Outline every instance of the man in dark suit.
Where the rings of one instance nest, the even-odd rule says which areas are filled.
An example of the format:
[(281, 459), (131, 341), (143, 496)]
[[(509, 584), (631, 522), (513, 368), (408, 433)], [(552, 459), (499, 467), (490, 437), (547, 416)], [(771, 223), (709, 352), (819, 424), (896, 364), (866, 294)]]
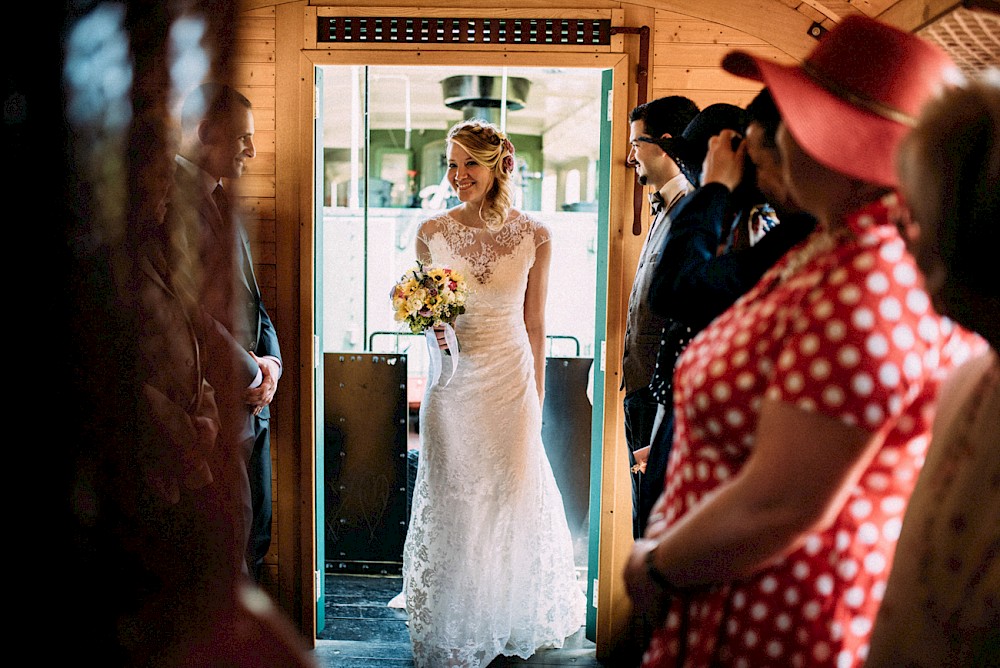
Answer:
[(255, 157), (253, 113), (248, 99), (230, 87), (211, 83), (202, 85), (187, 98), (182, 113), (182, 143), (176, 159), (175, 194), (188, 204), (187, 232), (200, 257), (200, 300), (215, 322), (216, 337), (209, 339), (209, 379), (221, 396), (219, 401), (223, 436), (244, 458), (249, 486), (249, 499), (243, 498), (247, 530), (246, 563), (251, 576), (259, 582), (271, 538), (271, 474), (269, 409), (282, 369), (280, 350), (275, 329), (262, 301), (247, 235), (235, 212), (227, 186), (243, 175), (247, 161)]
[(629, 301), (622, 365), (622, 380), (621, 389), (625, 389), (624, 408), (626, 438), (632, 471), (633, 515), (633, 537), (641, 536), (640, 509), (640, 480), (633, 452), (649, 445), (658, 405), (649, 388), (664, 320), (650, 310), (646, 300), (649, 280), (657, 263), (658, 253), (669, 228), (669, 213), (676, 203), (693, 188), (672, 158), (655, 141), (679, 135), (699, 111), (694, 102), (680, 95), (657, 99), (634, 108), (630, 114), (630, 150), (627, 162), (636, 169), (636, 176), (641, 184), (654, 187), (651, 195), (652, 219), (640, 256)]

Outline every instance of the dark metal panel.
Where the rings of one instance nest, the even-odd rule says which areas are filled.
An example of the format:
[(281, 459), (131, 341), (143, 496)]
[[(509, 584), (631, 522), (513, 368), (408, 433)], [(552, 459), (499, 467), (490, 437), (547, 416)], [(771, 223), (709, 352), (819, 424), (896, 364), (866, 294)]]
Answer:
[(324, 407), (326, 450), (325, 467), (326, 551), (328, 568), (345, 572), (399, 572), (408, 518), (407, 495), (407, 447), (406, 356), (363, 353), (326, 353), (324, 357), (325, 386)]

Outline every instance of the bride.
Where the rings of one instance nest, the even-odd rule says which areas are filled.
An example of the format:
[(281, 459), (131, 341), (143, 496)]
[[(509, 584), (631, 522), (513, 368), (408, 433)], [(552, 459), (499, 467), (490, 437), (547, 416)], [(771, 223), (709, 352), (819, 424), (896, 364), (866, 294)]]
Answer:
[[(454, 126), (447, 137), (448, 180), (462, 202), (454, 209), (421, 223), (415, 244), (420, 261), (450, 267), (466, 275), (470, 289), (466, 311), (455, 323), (460, 355), (452, 377), (453, 356), (444, 355), (441, 381), (428, 389), (420, 410), (421, 450), (403, 559), (403, 591), (416, 667), (479, 668), (500, 655), (527, 658), (541, 647), (558, 647), (584, 623), (585, 597), (575, 575), (573, 548), (561, 497), (541, 440), (541, 409), (544, 396), (545, 340), (544, 315), (551, 250), (549, 229), (511, 207), (510, 181), (514, 167), (514, 146), (494, 124), (472, 120)], [(443, 332), (437, 333), (441, 348), (447, 348)]]

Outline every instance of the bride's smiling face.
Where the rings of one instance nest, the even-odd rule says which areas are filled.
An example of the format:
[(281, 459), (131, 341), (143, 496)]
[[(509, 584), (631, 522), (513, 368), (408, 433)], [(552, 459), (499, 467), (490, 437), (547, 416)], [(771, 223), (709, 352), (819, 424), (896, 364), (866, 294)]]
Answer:
[(455, 143), (450, 143), (447, 152), (447, 179), (463, 203), (482, 203), (493, 184), (494, 178), (491, 170), (475, 161), (464, 148)]

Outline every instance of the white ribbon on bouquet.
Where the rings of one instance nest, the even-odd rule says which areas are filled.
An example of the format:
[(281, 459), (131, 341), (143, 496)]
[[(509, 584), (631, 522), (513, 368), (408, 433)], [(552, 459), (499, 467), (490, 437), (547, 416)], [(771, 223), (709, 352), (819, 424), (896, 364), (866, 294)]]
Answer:
[[(424, 333), (428, 344), (429, 362), (430, 386), (434, 386), (440, 378), (442, 370), (442, 353), (437, 340), (436, 333), (433, 328), (427, 328)], [(449, 352), (452, 358), (451, 371), (443, 386), (448, 385), (459, 365), (459, 349), (457, 337), (453, 328), (450, 324), (443, 324), (444, 332)]]

